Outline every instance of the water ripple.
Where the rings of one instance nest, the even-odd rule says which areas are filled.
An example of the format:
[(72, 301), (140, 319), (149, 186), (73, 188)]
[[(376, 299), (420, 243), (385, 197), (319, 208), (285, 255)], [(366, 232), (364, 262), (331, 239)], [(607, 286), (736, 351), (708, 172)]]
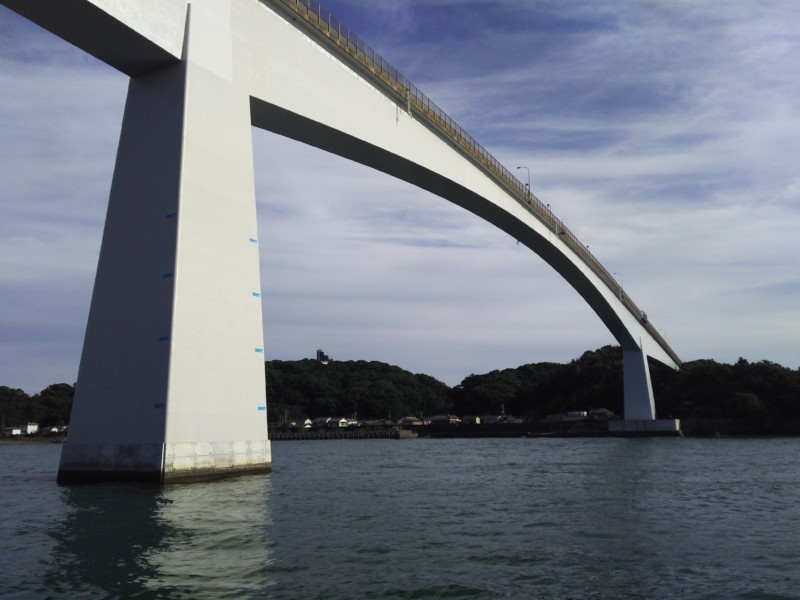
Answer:
[(0, 594), (4, 598), (267, 598), (275, 599), (430, 598), (742, 598), (796, 598), (800, 585), (800, 471), (796, 464), (800, 440), (579, 440), (484, 440), (285, 442), (274, 445), (274, 473), (215, 483), (158, 487), (123, 485), (60, 487), (54, 483), (58, 446), (0, 446), (3, 567), (0, 571)]

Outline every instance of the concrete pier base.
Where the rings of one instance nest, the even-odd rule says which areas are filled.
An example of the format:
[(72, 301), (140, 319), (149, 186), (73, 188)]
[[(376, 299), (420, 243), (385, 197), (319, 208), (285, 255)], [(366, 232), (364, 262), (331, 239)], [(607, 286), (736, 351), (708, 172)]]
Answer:
[(268, 440), (237, 440), (231, 441), (193, 442), (158, 444), (135, 443), (125, 444), (65, 444), (62, 450), (61, 465), (58, 474), (58, 483), (78, 483), (100, 481), (140, 481), (158, 483), (177, 483), (210, 480), (253, 473), (266, 473), (271, 471), (271, 448)]
[(676, 419), (655, 419), (653, 420), (613, 420), (608, 422), (608, 430), (611, 435), (634, 437), (679, 436), (682, 435), (680, 427), (680, 420)]
[(163, 483), (189, 482), (216, 479), (250, 473), (271, 472), (271, 449), (269, 440), (194, 442), (165, 444), (163, 476)]
[(60, 466), (57, 479), (59, 483), (80, 483), (98, 481), (143, 481), (157, 483), (162, 482), (163, 443), (74, 443), (66, 442), (62, 448)]

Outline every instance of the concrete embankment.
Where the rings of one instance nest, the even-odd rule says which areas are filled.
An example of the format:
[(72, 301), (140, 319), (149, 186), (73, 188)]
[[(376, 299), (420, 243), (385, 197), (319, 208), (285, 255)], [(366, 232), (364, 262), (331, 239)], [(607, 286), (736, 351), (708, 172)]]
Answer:
[(404, 439), (417, 437), (440, 438), (510, 438), (533, 437), (588, 437), (680, 435), (680, 431), (643, 431), (609, 430), (609, 420), (583, 420), (525, 423), (476, 424), (461, 423), (457, 424), (417, 426), (410, 429), (344, 429), (296, 431), (270, 430), (271, 441), (296, 440), (363, 439)]
[(32, 444), (63, 443), (67, 435), (60, 435), (36, 436), (17, 436), (0, 438), (0, 445), (17, 445)]
[[(423, 437), (440, 438), (476, 438), (545, 437), (630, 437), (681, 436), (680, 428), (674, 420), (645, 422), (635, 422), (616, 420), (586, 419), (546, 421), (527, 423), (499, 424), (456, 424), (418, 427), (414, 429)], [(661, 426), (653, 427), (654, 423)]]
[(269, 431), (269, 437), (271, 441), (301, 440), (324, 440), (347, 439), (409, 439), (417, 437), (417, 433), (409, 430), (401, 429), (374, 430), (352, 429), (335, 429), (333, 430), (297, 431)]

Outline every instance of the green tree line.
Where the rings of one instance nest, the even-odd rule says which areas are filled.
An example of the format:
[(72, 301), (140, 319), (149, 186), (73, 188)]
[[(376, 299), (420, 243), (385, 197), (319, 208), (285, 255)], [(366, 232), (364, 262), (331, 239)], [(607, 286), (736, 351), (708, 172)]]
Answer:
[[(355, 416), (360, 419), (386, 418), (451, 413), (461, 416), (505, 413), (536, 420), (557, 412), (604, 408), (623, 415), (623, 379), (622, 352), (618, 346), (605, 346), (566, 363), (542, 362), (470, 376), (452, 388), (428, 375), (411, 373), (398, 367), (374, 361), (332, 361), (327, 364), (311, 359), (292, 361), (269, 361), (265, 363), (269, 418), (281, 421), (326, 416)], [(685, 363), (678, 372), (652, 361), (650, 367), (658, 417), (684, 419), (737, 419), (747, 421), (754, 432), (778, 432), (800, 425), (800, 372), (768, 361), (752, 362), (742, 359), (731, 365), (705, 359)], [(32, 397), (18, 389), (0, 387), (0, 419), (5, 427), (30, 421), (45, 425), (67, 424), (74, 390), (69, 384), (53, 384)]]
[(57, 426), (67, 424), (69, 420), (74, 392), (73, 386), (65, 383), (57, 383), (49, 386), (31, 397), (21, 389), (15, 389), (0, 385), (0, 424), (4, 427), (13, 427), (32, 422), (37, 423), (41, 426)]
[(428, 375), (413, 374), (398, 367), (374, 361), (332, 361), (325, 364), (316, 360), (306, 359), (297, 361), (268, 361), (265, 365), (270, 417), (285, 421), (296, 418), (330, 416), (348, 416), (355, 415), (359, 418), (397, 419), (409, 415), (430, 415), (447, 411), (451, 409), (450, 387)]
[[(759, 429), (778, 430), (782, 425), (800, 422), (800, 369), (793, 370), (769, 361), (751, 362), (741, 358), (732, 365), (705, 359), (686, 362), (677, 372), (653, 360), (649, 363), (658, 417), (686, 419), (745, 419)], [(590, 351), (566, 364), (538, 363), (468, 377), (450, 391), (456, 414), (472, 414), (497, 413), (502, 402), (507, 412), (538, 420), (549, 414), (573, 410), (608, 409), (619, 415), (623, 415), (623, 369), (621, 348), (615, 346), (607, 346), (595, 351)]]

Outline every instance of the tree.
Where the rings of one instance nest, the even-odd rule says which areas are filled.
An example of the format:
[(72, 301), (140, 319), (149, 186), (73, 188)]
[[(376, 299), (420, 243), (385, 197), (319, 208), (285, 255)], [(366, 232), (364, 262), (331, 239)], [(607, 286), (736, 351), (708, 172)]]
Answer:
[(326, 364), (310, 359), (297, 361), (268, 361), (265, 366), (269, 405), (279, 404), (283, 407), (294, 407), (310, 418), (325, 416), (350, 416), (356, 413), (359, 418), (386, 418), (390, 415), (396, 418), (406, 415), (429, 414), (449, 407), (449, 387), (427, 375), (416, 375), (397, 367), (374, 361), (332, 361)]
[(2, 423), (2, 427), (13, 427), (18, 426), (30, 420), (30, 398), (22, 389), (15, 389), (4, 386), (0, 386), (0, 423)]
[(50, 385), (32, 398), (32, 400), (36, 405), (37, 416), (35, 420), (42, 426), (58, 426), (68, 424), (70, 419), (71, 409), (74, 396), (74, 386), (64, 383)]

